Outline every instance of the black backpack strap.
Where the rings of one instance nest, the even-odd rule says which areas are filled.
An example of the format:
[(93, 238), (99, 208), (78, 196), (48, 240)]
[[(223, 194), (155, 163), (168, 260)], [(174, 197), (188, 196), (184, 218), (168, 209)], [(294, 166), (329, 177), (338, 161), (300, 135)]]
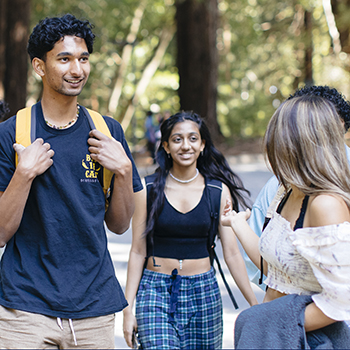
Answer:
[[(263, 266), (263, 258), (264, 257), (260, 256), (260, 275), (258, 283), (260, 286), (263, 282), (263, 273), (264, 275)], [(269, 217), (265, 217), (263, 226), (262, 231), (264, 231), (264, 230), (270, 221), (272, 219)]]
[[(211, 227), (209, 232), (208, 243), (208, 249), (210, 253), (216, 246), (215, 241), (218, 231), (219, 219), (221, 202), (222, 184), (220, 181), (212, 179), (206, 179), (206, 185), (209, 203), (210, 214), (211, 218)], [(214, 256), (210, 256), (211, 260), (211, 265), (213, 265)]]
[(145, 179), (146, 188), (147, 196), (147, 219), (148, 221), (148, 217), (150, 210), (151, 206), (150, 191), (153, 185), (153, 183), (156, 177), (156, 176), (155, 172), (154, 174), (146, 176)]
[(91, 116), (85, 107), (80, 105), (80, 107), (83, 111), (85, 115), (86, 116), (91, 130), (96, 129), (95, 125)]
[(208, 249), (212, 267), (215, 260), (224, 283), (231, 300), (235, 308), (238, 309), (239, 307), (227, 282), (224, 274), (218, 257), (215, 251), (215, 239), (217, 235), (218, 231), (221, 202), (222, 184), (220, 181), (212, 179), (206, 179), (206, 186), (208, 195), (211, 220), (211, 227), (209, 232), (208, 243)]
[[(153, 183), (157, 175), (155, 172), (154, 174), (146, 176), (145, 179), (146, 188), (147, 206), (147, 223), (148, 221), (149, 215), (151, 207), (151, 198), (150, 194)], [(145, 268), (146, 268), (149, 256), (149, 252), (147, 250), (147, 255), (145, 259), (144, 269)], [(155, 259), (153, 255), (153, 264), (156, 268), (157, 267), (161, 265), (157, 265)], [(153, 243), (152, 245), (152, 250), (153, 248)], [(147, 242), (147, 246), (148, 248), (148, 244)]]

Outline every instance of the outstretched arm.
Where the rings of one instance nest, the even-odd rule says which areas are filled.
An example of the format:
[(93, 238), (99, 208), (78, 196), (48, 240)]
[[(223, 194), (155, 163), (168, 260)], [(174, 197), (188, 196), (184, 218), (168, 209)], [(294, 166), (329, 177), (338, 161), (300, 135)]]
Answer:
[(105, 221), (109, 229), (114, 233), (121, 234), (125, 232), (129, 227), (131, 218), (134, 211), (134, 196), (132, 178), (132, 164), (121, 143), (115, 139), (111, 139), (99, 131), (95, 129), (90, 132), (88, 141), (91, 158), (99, 163), (105, 168), (111, 171), (115, 174), (113, 189), (113, 194), (107, 211), (105, 215)]
[[(254, 293), (251, 286), (248, 276), (244, 261), (239, 249), (236, 238), (229, 227), (224, 227), (220, 221), (219, 228), (219, 233), (222, 245), (225, 262), (229, 269), (231, 274), (240, 290), (247, 301), (251, 306), (257, 304), (258, 302)], [(230, 194), (227, 186), (223, 185), (223, 190), (221, 204), (221, 213), (223, 213), (225, 208), (226, 197), (231, 195)]]
[(14, 148), (18, 155), (18, 164), (11, 180), (8, 186), (4, 192), (0, 192), (0, 246), (3, 247), (11, 238), (14, 235), (18, 228), (22, 219), (24, 209), (33, 180), (39, 175), (43, 173), (52, 165), (54, 152), (48, 143), (44, 143), (42, 139), (36, 139), (31, 145), (26, 148), (18, 144), (14, 144)]
[[(250, 214), (250, 210), (243, 211), (238, 213), (232, 210), (232, 204), (231, 200), (229, 196), (226, 196), (226, 201), (221, 218), (221, 225), (223, 226), (230, 227), (234, 232), (236, 236), (239, 240), (243, 247), (243, 248), (253, 263), (260, 269), (260, 254), (258, 245), (259, 243), (259, 238), (250, 227), (247, 222), (249, 218)], [(264, 273), (268, 272), (267, 271), (267, 265), (268, 264), (264, 263)]]
[(135, 212), (132, 221), (132, 244), (129, 257), (127, 273), (127, 279), (125, 292), (125, 296), (129, 305), (123, 311), (123, 327), (124, 337), (128, 346), (132, 348), (132, 340), (133, 332), (137, 332), (137, 324), (135, 316), (133, 313), (133, 307), (137, 292), (143, 272), (143, 267), (145, 262), (146, 252), (146, 237), (142, 236), (146, 226), (146, 187), (142, 191), (135, 193)]

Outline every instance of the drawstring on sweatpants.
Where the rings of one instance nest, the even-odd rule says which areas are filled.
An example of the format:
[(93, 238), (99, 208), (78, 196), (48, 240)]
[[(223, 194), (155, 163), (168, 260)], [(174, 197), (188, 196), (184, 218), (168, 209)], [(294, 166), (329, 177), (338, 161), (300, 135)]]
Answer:
[(171, 275), (172, 282), (169, 290), (170, 294), (170, 300), (169, 317), (169, 321), (170, 323), (174, 323), (175, 319), (174, 318), (176, 310), (178, 300), (178, 296), (181, 284), (181, 279), (182, 279), (181, 275), (178, 275), (178, 271), (179, 270), (175, 269), (172, 272), (172, 277)]
[[(77, 343), (77, 342), (75, 333), (72, 319), (68, 319), (70, 329), (72, 333), (74, 341), (75, 346), (79, 345)], [(60, 329), (63, 330), (63, 328), (62, 319), (58, 317), (57, 318), (57, 323)]]
[(73, 337), (75, 346), (77, 346), (77, 342), (75, 333), (72, 320), (70, 318), (69, 320), (69, 324)]
[(57, 323), (60, 329), (63, 331), (63, 327), (61, 318), (57, 317)]

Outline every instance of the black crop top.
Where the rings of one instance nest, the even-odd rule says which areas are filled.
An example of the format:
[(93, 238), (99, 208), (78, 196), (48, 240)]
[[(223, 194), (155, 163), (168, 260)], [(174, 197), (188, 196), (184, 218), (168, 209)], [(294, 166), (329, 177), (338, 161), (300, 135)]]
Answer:
[[(309, 197), (310, 196), (306, 195), (303, 200), (302, 205), (300, 212), (300, 213), (293, 228), (293, 232), (294, 231), (300, 228), (303, 228), (303, 225), (306, 211), (308, 203)], [(290, 190), (281, 201), (277, 208), (276, 212), (280, 214), (292, 191), (293, 190)]]
[(147, 255), (158, 257), (179, 259), (195, 259), (204, 258), (209, 256), (208, 249), (208, 237), (211, 224), (211, 219), (208, 200), (207, 188), (205, 188), (200, 201), (196, 207), (184, 214), (176, 210), (168, 201), (165, 196), (164, 205), (160, 215), (156, 223), (153, 238), (153, 246), (151, 243), (151, 238), (147, 236)]

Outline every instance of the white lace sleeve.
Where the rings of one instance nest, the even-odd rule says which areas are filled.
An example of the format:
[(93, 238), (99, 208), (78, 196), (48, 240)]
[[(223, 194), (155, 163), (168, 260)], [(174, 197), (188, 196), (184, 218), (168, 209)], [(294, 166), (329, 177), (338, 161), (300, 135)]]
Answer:
[(299, 229), (289, 234), (297, 251), (309, 262), (315, 276), (322, 287), (322, 292), (318, 294), (313, 295), (313, 300), (318, 307), (329, 317), (336, 320), (346, 320), (350, 319), (350, 223), (347, 222), (342, 224), (319, 227)]

